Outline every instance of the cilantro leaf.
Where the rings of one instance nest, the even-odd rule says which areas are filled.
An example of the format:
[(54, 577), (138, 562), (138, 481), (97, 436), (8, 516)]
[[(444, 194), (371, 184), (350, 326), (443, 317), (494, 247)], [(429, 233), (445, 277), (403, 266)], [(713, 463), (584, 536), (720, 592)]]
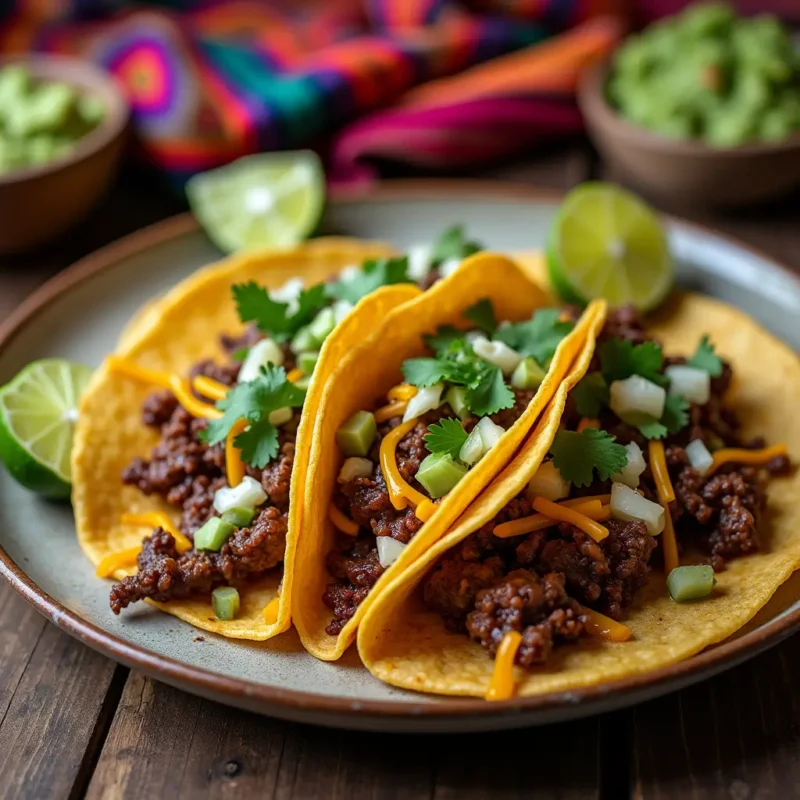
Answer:
[(723, 370), (723, 360), (716, 354), (714, 345), (712, 344), (708, 335), (703, 335), (692, 357), (686, 361), (687, 365), (706, 371), (712, 377), (721, 377)]
[(406, 360), (401, 367), (406, 381), (414, 386), (422, 388), (429, 387), (444, 379), (447, 372), (447, 364), (439, 359), (435, 358), (418, 358)]
[(683, 397), (675, 395), (668, 395), (666, 399), (663, 413), (660, 420), (648, 418), (637, 419), (631, 421), (647, 439), (660, 439), (677, 433), (689, 424), (689, 403)]
[(257, 468), (264, 468), (278, 452), (274, 445), (277, 441), (277, 431), (269, 419), (270, 413), (280, 408), (302, 406), (305, 392), (288, 381), (284, 368), (270, 364), (253, 380), (238, 384), (229, 390), (225, 398), (217, 402), (217, 408), (224, 412), (221, 418), (210, 421), (202, 436), (208, 444), (216, 444), (224, 441), (233, 425), (240, 419), (246, 419), (251, 425), (233, 441), (241, 447), (243, 459)]
[(618, 380), (624, 380), (633, 375), (638, 375), (658, 385), (663, 386), (668, 382), (661, 372), (663, 364), (663, 355), (661, 347), (655, 342), (649, 341), (634, 345), (630, 340), (616, 339), (610, 339), (600, 346), (600, 357), (603, 376), (608, 384)]
[(350, 302), (354, 305), (365, 296), (384, 286), (402, 283), (410, 282), (407, 271), (408, 267), (408, 260), (406, 256), (365, 261), (360, 271), (352, 276), (341, 277), (336, 281), (327, 285), (326, 290), (329, 297)]
[(468, 435), (460, 420), (452, 418), (442, 418), (438, 424), (433, 424), (428, 426), (429, 433), (423, 437), (427, 448), (430, 453), (446, 453), (457, 459), (461, 449), (466, 440)]
[(493, 334), (497, 327), (497, 323), (492, 303), (488, 298), (483, 298), (470, 307), (464, 312), (464, 316), (476, 325), (480, 329), (489, 334)]
[(482, 244), (475, 241), (470, 241), (466, 239), (463, 225), (456, 225), (447, 229), (434, 244), (432, 255), (433, 266), (437, 267), (449, 259), (463, 260), (469, 256), (484, 249)]
[(663, 439), (668, 433), (667, 427), (658, 420), (650, 418), (643, 418), (634, 423), (643, 436), (648, 439)]
[(435, 334), (425, 335), (423, 338), (427, 346), (439, 353), (448, 349), (454, 340), (463, 338), (464, 332), (450, 325), (445, 325), (438, 328)]
[(513, 349), (523, 355), (532, 357), (542, 366), (546, 365), (553, 356), (561, 340), (570, 333), (574, 326), (572, 322), (559, 320), (561, 312), (557, 309), (541, 309), (535, 313), (531, 319), (525, 322), (505, 324), (499, 327), (494, 336), (495, 339), (503, 342)]
[(593, 482), (593, 474), (595, 470), (602, 480), (607, 480), (626, 466), (628, 458), (626, 448), (615, 442), (615, 437), (605, 431), (594, 429), (586, 429), (580, 433), (559, 429), (550, 450), (553, 456), (554, 463), (564, 478), (577, 487), (588, 486)]
[(601, 372), (593, 372), (586, 375), (574, 388), (571, 394), (574, 400), (578, 413), (583, 417), (597, 417), (604, 406), (608, 405), (609, 399), (609, 390)]
[(268, 290), (254, 281), (241, 284), (234, 284), (232, 290), (238, 313), (242, 322), (254, 322), (260, 331), (279, 342), (289, 339), (305, 324), (311, 320), (316, 312), (326, 303), (324, 284), (319, 284), (299, 293), (294, 311), (290, 313), (290, 304), (273, 300), (270, 296)]
[(250, 349), (249, 347), (242, 347), (231, 354), (232, 360), (239, 362), (243, 362), (247, 357), (249, 353)]
[(470, 411), (478, 416), (487, 416), (493, 414), (502, 409), (510, 408), (514, 405), (515, 399), (513, 392), (506, 384), (499, 368), (487, 365), (488, 369), (484, 370), (477, 383), (469, 387), (465, 395), (465, 402)]

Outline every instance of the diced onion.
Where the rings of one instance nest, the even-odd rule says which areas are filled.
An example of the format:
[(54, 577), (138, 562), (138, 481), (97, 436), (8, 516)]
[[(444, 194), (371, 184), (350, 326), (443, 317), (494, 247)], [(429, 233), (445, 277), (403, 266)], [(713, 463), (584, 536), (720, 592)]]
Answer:
[(422, 281), (428, 274), (432, 268), (433, 258), (432, 260), (433, 250), (430, 244), (412, 244), (407, 251), (407, 257), (408, 261), (407, 272), (409, 278), (416, 282)]
[(339, 274), (339, 279), (345, 282), (351, 281), (359, 276), (361, 272), (361, 268), (357, 265), (348, 265), (341, 270)]
[(265, 367), (270, 363), (280, 367), (284, 362), (284, 353), (277, 343), (267, 337), (252, 346), (246, 356), (239, 373), (238, 379), (240, 383), (254, 380), (259, 376), (261, 367)]
[(354, 308), (353, 304), (345, 300), (336, 300), (331, 306), (337, 326)]
[(444, 384), (440, 382), (430, 387), (424, 388), (420, 388), (415, 396), (410, 399), (403, 417), (404, 423), (438, 407), (441, 403), (441, 396), (444, 390)]
[(665, 374), (670, 380), (669, 395), (680, 395), (690, 402), (700, 404), (706, 404), (710, 397), (710, 385), (711, 381), (710, 374), (704, 370), (684, 365), (676, 365), (665, 368)]
[(473, 330), (467, 331), (464, 335), (464, 337), (469, 344), (473, 346), (476, 341), (482, 340), (486, 341), (486, 338), (483, 333), (479, 330)]
[(382, 567), (387, 568), (396, 561), (405, 549), (406, 545), (388, 536), (377, 536), (376, 542), (379, 560)]
[(612, 382), (610, 388), (610, 406), (613, 412), (622, 419), (644, 415), (657, 420), (663, 415), (666, 398), (666, 391), (656, 384), (638, 375), (634, 375), (624, 380)]
[(288, 303), (288, 311), (291, 315), (296, 312), (298, 307), (297, 299), (304, 286), (303, 280), (298, 277), (289, 279), (280, 287), (269, 292), (270, 298), (278, 302)]
[(368, 477), (372, 475), (373, 469), (373, 462), (368, 459), (359, 457), (350, 457), (345, 460), (339, 473), (338, 480), (341, 483), (346, 483), (358, 477)]
[(452, 258), (444, 261), (439, 267), (439, 271), (442, 277), (447, 277), (453, 274), (461, 265), (462, 261), (456, 258)]
[(282, 407), (270, 413), (268, 419), (271, 424), (277, 427), (287, 423), (293, 417), (293, 410), (289, 407)]
[(642, 521), (646, 525), (648, 533), (654, 536), (659, 534), (663, 531), (665, 524), (665, 511), (662, 506), (647, 499), (622, 483), (616, 482), (612, 485), (610, 505), (612, 516), (617, 519), (625, 521)]
[(528, 485), (530, 494), (554, 502), (568, 497), (570, 492), (570, 483), (564, 479), (552, 460), (542, 463)]
[(612, 481), (622, 483), (634, 489), (639, 486), (640, 476), (646, 469), (646, 463), (641, 449), (637, 443), (631, 441), (626, 447), (628, 460), (626, 466), (619, 472), (612, 476)]
[(234, 508), (246, 508), (255, 509), (267, 500), (267, 495), (260, 482), (249, 476), (244, 476), (238, 485), (234, 487), (222, 487), (215, 492), (213, 506), (216, 511), (221, 514)]
[(480, 433), (484, 448), (484, 454), (493, 448), (502, 437), (506, 431), (503, 427), (496, 424), (488, 417), (482, 417), (477, 423), (476, 428)]
[(714, 459), (711, 453), (706, 446), (702, 439), (695, 439), (686, 446), (685, 451), (692, 467), (702, 476), (706, 475), (713, 464)]
[(504, 343), (499, 341), (490, 341), (484, 337), (476, 337), (472, 344), (474, 352), (482, 359), (500, 368), (504, 375), (510, 375), (516, 368), (523, 359), (523, 356)]
[(459, 453), (459, 460), (468, 465), (471, 466), (478, 462), (485, 453), (483, 441), (477, 425), (469, 435), (466, 440)]

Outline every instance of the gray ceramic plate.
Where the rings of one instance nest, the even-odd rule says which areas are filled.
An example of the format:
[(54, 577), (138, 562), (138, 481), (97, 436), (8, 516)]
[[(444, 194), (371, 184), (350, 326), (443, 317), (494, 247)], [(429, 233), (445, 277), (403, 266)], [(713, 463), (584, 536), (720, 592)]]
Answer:
[[(56, 624), (103, 653), (185, 690), (272, 715), (333, 726), (385, 730), (418, 731), (496, 729), (568, 719), (634, 703), (704, 678), (754, 655), (792, 632), (800, 622), (800, 582), (786, 586), (740, 636), (678, 665), (610, 684), (572, 692), (496, 704), (416, 695), (388, 687), (369, 677), (352, 652), (339, 664), (320, 663), (303, 652), (293, 632), (265, 644), (234, 643), (208, 635), (196, 642), (197, 630), (147, 608), (115, 618), (108, 609), (108, 584), (97, 580), (76, 542), (69, 508), (42, 502), (19, 488), (2, 472), (0, 482), (0, 570), (16, 589)], [(170, 220), (120, 242), (80, 263), (39, 291), (0, 329), (0, 385), (33, 358), (58, 355), (96, 365), (138, 307), (199, 267), (220, 256), (188, 216)], [(451, 223), (464, 222), (470, 233), (498, 250), (530, 250), (541, 246), (556, 206), (556, 196), (528, 189), (486, 184), (428, 182), (391, 184), (368, 197), (335, 201), (327, 223), (331, 231), (391, 241), (399, 246), (430, 239)], [(722, 237), (681, 222), (669, 221), (672, 243), (680, 264), (680, 283), (720, 297), (745, 309), (796, 348), (800, 348), (800, 281), (777, 263)]]

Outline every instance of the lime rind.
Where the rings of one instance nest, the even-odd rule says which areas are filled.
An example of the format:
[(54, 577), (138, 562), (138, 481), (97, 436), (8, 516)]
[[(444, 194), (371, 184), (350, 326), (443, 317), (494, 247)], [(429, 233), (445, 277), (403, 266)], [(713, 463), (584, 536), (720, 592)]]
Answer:
[(321, 162), (313, 151), (296, 151), (283, 153), (258, 154), (242, 158), (228, 165), (193, 177), (187, 182), (186, 191), (192, 209), (208, 235), (222, 250), (229, 252), (295, 245), (315, 232), (323, 215), (325, 200), (325, 178)]

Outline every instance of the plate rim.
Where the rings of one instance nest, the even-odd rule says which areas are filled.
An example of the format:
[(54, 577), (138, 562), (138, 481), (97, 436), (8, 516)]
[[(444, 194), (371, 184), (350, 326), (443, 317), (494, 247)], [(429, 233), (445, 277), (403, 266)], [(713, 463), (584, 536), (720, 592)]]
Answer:
[[(666, 683), (702, 677), (705, 672), (724, 669), (728, 660), (732, 665), (780, 641), (800, 625), (800, 608), (782, 615), (746, 634), (708, 649), (686, 660), (640, 674), (577, 689), (491, 703), (479, 698), (442, 697), (432, 702), (429, 694), (424, 701), (363, 700), (283, 688), (229, 677), (209, 669), (188, 665), (168, 656), (161, 655), (104, 630), (70, 610), (38, 586), (0, 546), (0, 573), (23, 598), (55, 625), (107, 657), (141, 669), (166, 682), (191, 688), (236, 705), (256, 703), (263, 712), (283, 708), (287, 713), (305, 711), (361, 717), (397, 719), (497, 718), (610, 701), (646, 688), (656, 691)], [(43, 283), (0, 325), (0, 351), (4, 350), (35, 318), (37, 314), (67, 291), (131, 256), (198, 230), (200, 225), (188, 211), (140, 229), (88, 255)], [(341, 205), (369, 200), (382, 201), (475, 195), (476, 200), (494, 199), (519, 199), (531, 202), (558, 202), (564, 191), (511, 182), (449, 179), (407, 179), (387, 181), (372, 188), (334, 192), (330, 201)], [(791, 278), (800, 288), (800, 275), (770, 256), (728, 234), (666, 214), (659, 214), (672, 226), (716, 237), (761, 260)]]

